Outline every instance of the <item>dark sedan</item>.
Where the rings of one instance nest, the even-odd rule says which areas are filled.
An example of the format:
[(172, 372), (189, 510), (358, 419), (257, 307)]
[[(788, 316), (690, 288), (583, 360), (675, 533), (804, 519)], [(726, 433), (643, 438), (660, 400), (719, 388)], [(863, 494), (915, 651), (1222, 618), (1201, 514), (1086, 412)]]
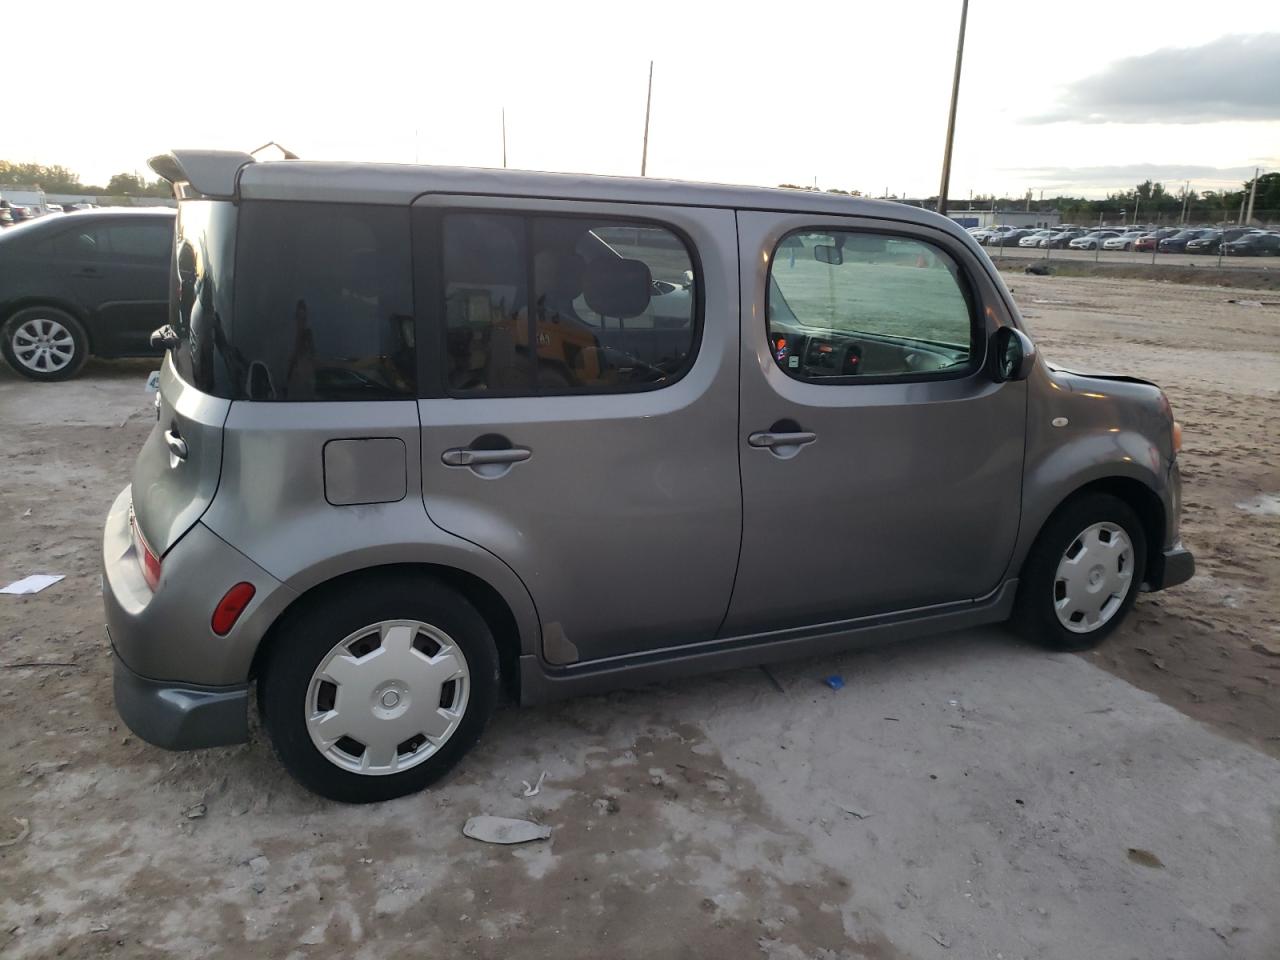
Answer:
[(1085, 235), (1085, 231), (1078, 229), (1068, 229), (1054, 234), (1039, 243), (1040, 248), (1048, 247), (1056, 249), (1063, 249), (1067, 248), (1070, 242)]
[(159, 355), (150, 343), (150, 333), (166, 322), (174, 214), (170, 209), (145, 210), (99, 210), (44, 218), (0, 232), (0, 347), (7, 362), (21, 375), (37, 380), (62, 380), (76, 375), (90, 355), (113, 357)]
[(1011, 247), (1019, 246), (1021, 240), (1035, 232), (1035, 230), (1021, 228), (994, 235), (986, 242), (986, 246)]
[(1220, 230), (1206, 231), (1200, 236), (1187, 242), (1185, 252), (1189, 254), (1216, 254), (1224, 236)]
[(1208, 231), (1209, 235), (1187, 242), (1186, 253), (1217, 254), (1223, 243), (1231, 243), (1259, 231), (1254, 228), (1240, 227), (1238, 228), (1231, 228), (1224, 231)]
[(1182, 253), (1186, 252), (1187, 245), (1193, 240), (1210, 235), (1217, 232), (1216, 230), (1199, 228), (1191, 228), (1182, 230), (1172, 236), (1160, 241), (1158, 247), (1159, 253)]
[(1224, 245), (1224, 252), (1229, 255), (1236, 256), (1280, 256), (1280, 234), (1256, 232), (1241, 236), (1237, 239), (1227, 241)]

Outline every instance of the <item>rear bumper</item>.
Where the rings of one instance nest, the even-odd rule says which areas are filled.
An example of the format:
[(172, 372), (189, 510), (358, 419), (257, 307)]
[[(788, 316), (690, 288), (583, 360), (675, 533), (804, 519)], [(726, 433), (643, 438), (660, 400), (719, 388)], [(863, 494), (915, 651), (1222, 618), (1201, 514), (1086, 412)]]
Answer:
[(248, 741), (248, 685), (208, 686), (151, 680), (133, 672), (114, 651), (114, 698), (117, 711), (133, 733), (155, 746), (173, 750), (182, 750), (229, 745)]
[[(247, 683), (257, 647), (271, 624), (297, 595), (197, 521), (163, 557), (160, 582), (154, 592), (143, 578), (129, 528), (130, 488), (125, 487), (112, 506), (103, 533), (102, 583), (105, 618), (115, 652), (140, 676), (171, 682), (175, 686), (221, 688)], [(249, 582), (255, 587), (255, 595), (232, 629), (224, 637), (213, 633), (210, 618), (219, 599), (237, 582)]]

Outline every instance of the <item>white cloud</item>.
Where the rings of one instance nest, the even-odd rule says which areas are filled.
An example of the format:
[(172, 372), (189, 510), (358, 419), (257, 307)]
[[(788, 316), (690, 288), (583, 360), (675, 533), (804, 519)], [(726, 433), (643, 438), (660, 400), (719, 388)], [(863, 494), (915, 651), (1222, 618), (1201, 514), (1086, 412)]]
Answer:
[(1226, 36), (1196, 47), (1166, 48), (1112, 62), (1100, 72), (1069, 84), (1059, 103), (1048, 112), (1029, 118), (1029, 122), (1134, 123), (1189, 124), (1228, 121), (1280, 120), (1280, 33)]

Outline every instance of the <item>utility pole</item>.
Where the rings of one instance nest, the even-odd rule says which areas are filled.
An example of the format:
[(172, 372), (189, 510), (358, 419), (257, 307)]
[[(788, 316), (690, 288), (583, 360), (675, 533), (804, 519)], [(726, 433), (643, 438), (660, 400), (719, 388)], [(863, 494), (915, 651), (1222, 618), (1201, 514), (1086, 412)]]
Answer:
[(1260, 168), (1256, 167), (1254, 176), (1249, 193), (1247, 213), (1244, 221), (1246, 224), (1251, 222), (1253, 218), (1254, 206), (1256, 195), (1256, 189), (1258, 182), (1260, 172)]
[(505, 108), (502, 108), (501, 115), (502, 137), (502, 153), (503, 169), (507, 168), (508, 164), (507, 159), (507, 145), (505, 119)]
[(647, 148), (648, 144), (653, 72), (653, 62), (651, 59), (649, 67), (648, 92), (647, 92), (642, 156), (641, 175), (642, 177), (646, 176), (647, 166)]
[(962, 0), (962, 10), (959, 30), (948, 121), (940, 186), (937, 207), (937, 213), (946, 216), (953, 141), (961, 72), (967, 14), (968, 0)]
[(1187, 209), (1189, 198), (1189, 180), (1184, 182), (1184, 192), (1180, 223), (1186, 225)]

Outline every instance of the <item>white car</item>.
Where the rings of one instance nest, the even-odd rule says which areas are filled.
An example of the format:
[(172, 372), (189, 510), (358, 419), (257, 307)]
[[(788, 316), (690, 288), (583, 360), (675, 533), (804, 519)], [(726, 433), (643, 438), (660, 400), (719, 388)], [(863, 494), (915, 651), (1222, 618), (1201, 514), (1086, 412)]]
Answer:
[(1111, 237), (1103, 241), (1102, 248), (1105, 250), (1122, 250), (1127, 251), (1132, 250), (1136, 240), (1145, 235), (1149, 231), (1143, 230), (1129, 230), (1117, 236)]
[(1105, 240), (1119, 235), (1117, 231), (1096, 231), (1070, 241), (1068, 246), (1072, 249), (1095, 250)]
[(999, 235), (1011, 232), (1016, 229), (1014, 226), (1003, 224), (980, 229), (972, 232), (972, 234), (979, 244), (986, 245), (993, 236)]
[(1041, 229), (1020, 239), (1018, 245), (1024, 248), (1034, 248), (1039, 246), (1041, 241), (1046, 239), (1058, 231), (1055, 230)]

